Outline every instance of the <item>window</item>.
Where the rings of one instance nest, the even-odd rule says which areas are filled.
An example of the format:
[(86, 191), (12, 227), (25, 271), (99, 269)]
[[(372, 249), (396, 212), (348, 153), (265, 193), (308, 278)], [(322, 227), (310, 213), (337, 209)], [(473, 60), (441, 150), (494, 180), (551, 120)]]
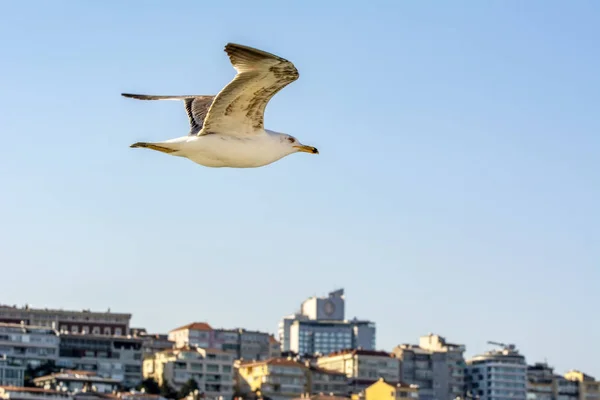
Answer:
[(104, 330), (104, 334), (106, 335), (110, 335), (111, 333), (111, 328), (109, 327), (105, 327)]
[(120, 336), (122, 335), (122, 329), (120, 328), (115, 328), (115, 335)]
[(190, 363), (190, 366), (192, 370), (197, 370), (202, 371), (203, 369), (203, 364), (197, 363)]
[(100, 328), (96, 326), (97, 327), (93, 327), (92, 332), (92, 333), (98, 335), (96, 334), (100, 334)]
[(76, 325), (72, 325), (71, 328), (71, 332), (74, 333), (78, 333), (78, 326)]
[(5, 372), (5, 377), (9, 379), (17, 379), (21, 378), (21, 375), (19, 370), (6, 369)]
[(82, 329), (82, 333), (84, 334), (88, 334), (89, 332), (89, 327), (87, 326), (83, 326)]
[(209, 372), (217, 372), (219, 371), (219, 367), (218, 365), (208, 364), (206, 366), (206, 371)]

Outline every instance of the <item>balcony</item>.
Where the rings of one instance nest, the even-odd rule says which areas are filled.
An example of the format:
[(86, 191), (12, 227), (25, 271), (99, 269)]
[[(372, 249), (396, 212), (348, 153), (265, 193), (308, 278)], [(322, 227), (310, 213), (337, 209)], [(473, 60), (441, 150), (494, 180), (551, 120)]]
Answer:
[(205, 380), (207, 384), (210, 383), (220, 383), (221, 381), (221, 375), (205, 375)]

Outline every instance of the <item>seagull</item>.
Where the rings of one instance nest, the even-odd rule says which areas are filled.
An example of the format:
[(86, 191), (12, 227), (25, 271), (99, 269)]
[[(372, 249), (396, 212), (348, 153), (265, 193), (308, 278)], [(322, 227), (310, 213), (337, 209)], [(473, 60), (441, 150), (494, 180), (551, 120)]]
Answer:
[(237, 73), (233, 80), (216, 95), (150, 95), (122, 93), (122, 96), (142, 100), (176, 100), (183, 101), (190, 125), (189, 133), (184, 136), (160, 142), (138, 142), (131, 145), (132, 148), (145, 148), (184, 158), (206, 167), (253, 168), (265, 166), (293, 153), (302, 152), (318, 154), (318, 150), (314, 147), (303, 144), (294, 136), (264, 128), (264, 112), (267, 104), (274, 95), (286, 86), (299, 78), (299, 74), (293, 63), (276, 55), (250, 47), (229, 42), (224, 49)]

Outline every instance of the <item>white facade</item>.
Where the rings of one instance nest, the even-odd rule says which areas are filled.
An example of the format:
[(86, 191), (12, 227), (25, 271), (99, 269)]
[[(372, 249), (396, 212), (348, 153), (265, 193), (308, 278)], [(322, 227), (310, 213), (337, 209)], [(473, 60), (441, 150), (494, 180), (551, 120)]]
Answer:
[(482, 400), (527, 400), (527, 367), (524, 356), (518, 353), (513, 345), (510, 345), (499, 351), (491, 351), (484, 354), (476, 356), (466, 361), (465, 376), (466, 390), (474, 396), (478, 396)]
[(329, 293), (328, 297), (318, 297), (314, 296), (304, 301), (301, 306), (301, 314), (312, 320), (316, 320), (343, 321), (345, 316), (345, 305), (344, 290), (340, 289)]
[(186, 346), (190, 346), (202, 348), (212, 348), (225, 351), (233, 355), (236, 359), (253, 360), (263, 360), (280, 355), (280, 350), (273, 345), (274, 339), (271, 334), (264, 332), (247, 330), (242, 328), (234, 329), (214, 329), (206, 323), (202, 322), (196, 322), (173, 330), (169, 332), (169, 340), (173, 341), (177, 349)]
[(283, 318), (279, 325), (279, 339), (282, 351), (300, 354), (325, 354), (346, 349), (355, 349), (360, 348), (368, 350), (374, 350), (376, 345), (375, 341), (376, 333), (375, 323), (368, 321), (354, 320), (345, 320), (345, 301), (343, 289), (329, 293), (328, 297), (312, 297), (303, 302), (300, 308), (300, 312)]
[(358, 393), (382, 378), (387, 382), (397, 384), (400, 380), (400, 360), (391, 354), (385, 352), (361, 350), (346, 350), (318, 358), (317, 363), (318, 367), (343, 373), (347, 376), (350, 389), (355, 393)]
[(187, 348), (189, 349), (179, 349), (165, 350), (145, 359), (143, 364), (144, 372), (144, 377), (153, 377), (160, 385), (166, 380), (174, 389), (180, 389), (189, 379), (195, 379), (201, 391), (209, 397), (222, 396), (229, 399), (233, 394), (234, 360), (233, 355), (217, 349)]
[(21, 324), (0, 323), (0, 357), (4, 355), (8, 361), (14, 364), (35, 367), (49, 361), (56, 361), (58, 357), (59, 341), (58, 333), (54, 330), (45, 327), (29, 326)]

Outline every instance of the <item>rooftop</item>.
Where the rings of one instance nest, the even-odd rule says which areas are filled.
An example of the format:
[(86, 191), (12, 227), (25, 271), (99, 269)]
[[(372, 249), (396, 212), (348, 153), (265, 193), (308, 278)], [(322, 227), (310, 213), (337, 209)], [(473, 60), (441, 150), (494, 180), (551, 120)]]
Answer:
[(360, 349), (343, 349), (329, 354), (323, 357), (331, 357), (341, 355), (346, 355), (350, 354), (354, 355), (373, 356), (390, 357), (395, 358), (394, 354), (383, 351), (368, 350)]
[(490, 350), (482, 354), (476, 355), (465, 362), (469, 365), (472, 364), (478, 364), (492, 362), (498, 362), (518, 364), (526, 365), (525, 358), (522, 354), (521, 355), (514, 344), (506, 344), (489, 341), (488, 344), (491, 344), (501, 346), (501, 348), (499, 349)]
[(356, 318), (349, 320), (320, 320), (300, 319), (301, 318), (294, 320), (293, 324), (309, 325), (324, 326), (328, 325), (332, 326), (349, 325), (370, 325), (375, 326), (375, 322), (367, 320), (360, 320)]
[(58, 335), (58, 331), (49, 327), (42, 326), (28, 325), (21, 323), (6, 323), (0, 322), (0, 328), (5, 328), (10, 329), (16, 331), (20, 331), (23, 333), (44, 333)]
[(0, 311), (9, 310), (17, 310), (36, 313), (59, 313), (80, 314), (82, 313), (98, 315), (102, 315), (121, 316), (131, 318), (131, 313), (119, 313), (111, 312), (110, 308), (106, 311), (92, 311), (88, 309), (84, 309), (79, 311), (75, 310), (54, 309), (44, 308), (34, 308), (27, 304), (27, 305), (20, 307), (0, 304)]
[(270, 358), (270, 359), (259, 361), (240, 361), (240, 367), (260, 366), (263, 365), (288, 366), (290, 367), (307, 368), (304, 364), (290, 359), (282, 358)]
[(408, 350), (415, 353), (420, 354), (429, 354), (433, 353), (430, 350), (422, 348), (418, 345), (412, 344), (408, 344), (404, 343), (406, 344), (401, 344), (397, 346), (394, 350), (399, 349), (404, 350)]
[(409, 384), (401, 381), (395, 382), (387, 381), (383, 378), (379, 378), (376, 382), (382, 382), (392, 387), (402, 389), (418, 389), (418, 385), (414, 384)]
[(220, 349), (212, 348), (205, 348), (194, 346), (187, 345), (182, 347), (174, 348), (169, 348), (158, 352), (155, 354), (177, 354), (182, 352), (186, 352), (197, 353), (201, 351), (211, 354), (232, 354), (228, 352)]
[(554, 369), (544, 362), (543, 364), (539, 362), (532, 365), (529, 365), (528, 368), (529, 371), (551, 371)]
[(583, 381), (595, 381), (595, 378), (578, 370), (570, 370), (565, 374), (565, 378), (570, 379), (568, 380)]
[(34, 393), (55, 394), (59, 395), (63, 395), (67, 396), (67, 394), (65, 393), (54, 390), (39, 388), (27, 387), (5, 386), (0, 386), (0, 392), (7, 391), (11, 392)]
[(335, 370), (328, 369), (317, 366), (311, 364), (307, 361), (305, 365), (309, 368), (310, 371), (317, 372), (322, 374), (337, 375), (342, 375), (346, 376), (347, 375), (343, 372), (342, 372)]
[(119, 380), (107, 378), (103, 378), (89, 371), (62, 371), (64, 372), (55, 373), (35, 378), (33, 383), (42, 383), (51, 380), (80, 381), (96, 382), (105, 383), (112, 383), (117, 384), (121, 382)]
[(174, 329), (169, 332), (174, 332), (182, 330), (193, 330), (208, 331), (212, 331), (213, 329), (208, 323), (204, 322), (193, 322), (191, 323)]

